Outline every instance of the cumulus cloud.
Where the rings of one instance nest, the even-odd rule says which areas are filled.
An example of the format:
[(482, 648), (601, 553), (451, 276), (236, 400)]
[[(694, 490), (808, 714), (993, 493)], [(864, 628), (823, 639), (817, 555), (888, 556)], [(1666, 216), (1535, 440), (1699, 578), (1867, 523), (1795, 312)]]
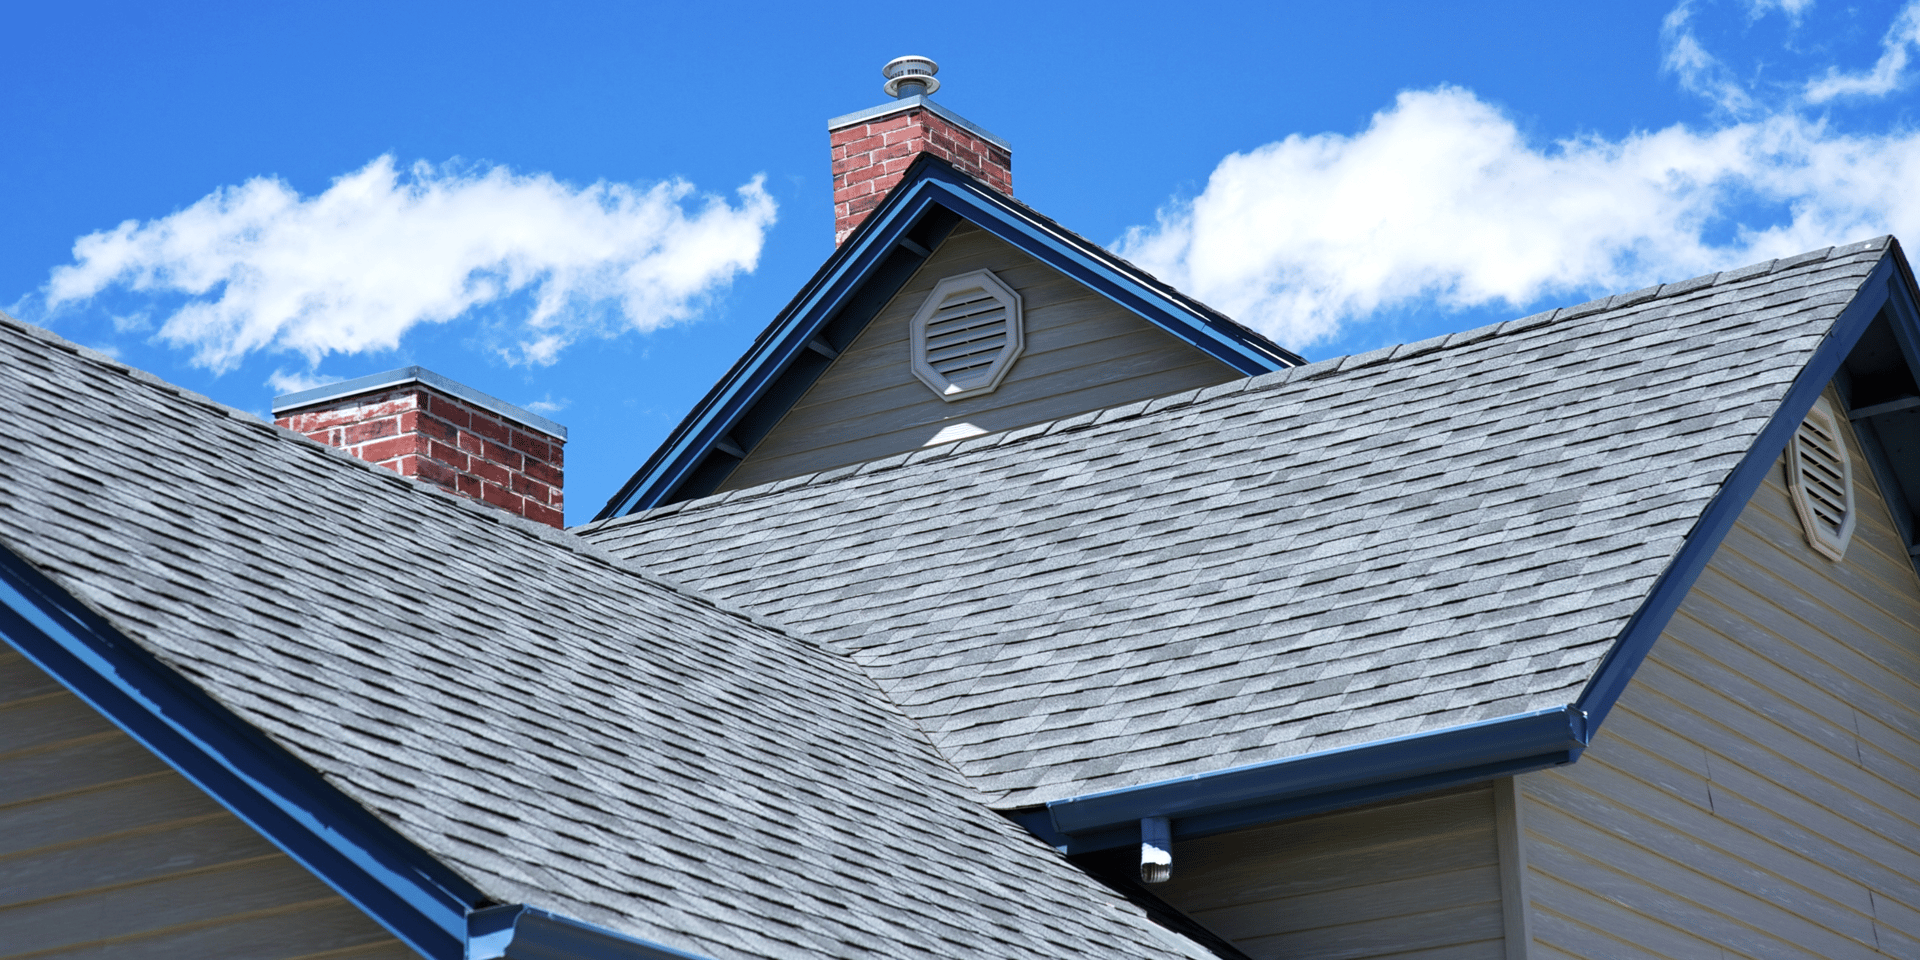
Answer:
[[(1119, 253), (1290, 346), (1305, 347), (1334, 337), (1345, 321), (1428, 297), (1447, 307), (1530, 304), (1545, 296), (1624, 289), (1896, 230), (1920, 236), (1920, 133), (1850, 136), (1794, 112), (1703, 130), (1679, 126), (1612, 139), (1586, 135), (1538, 147), (1528, 143), (1512, 119), (1463, 88), (1405, 92), (1357, 135), (1296, 136), (1223, 159), (1199, 195), (1163, 210), (1155, 226), (1131, 229), (1118, 244)], [(1752, 227), (1728, 220), (1730, 210), (1757, 207), (1774, 212), (1767, 226)]]
[(603, 182), (576, 189), (547, 175), (418, 163), (403, 170), (384, 155), (307, 198), (282, 181), (265, 177), (217, 190), (185, 209), (146, 223), (132, 221), (78, 239), (72, 264), (55, 269), (45, 292), (50, 311), (113, 289), (187, 297), (159, 326), (160, 339), (193, 350), (196, 363), (224, 372), (255, 351), (293, 351), (315, 365), (325, 354), (390, 350), (417, 324), (446, 322), (480, 308), (513, 309), (502, 351), (517, 362), (546, 363), (583, 336), (653, 329), (692, 317), (704, 299), (756, 264), (776, 206), (758, 178), (739, 188), (733, 201), (696, 195), (692, 185), (676, 180), (645, 187)]
[(1882, 41), (1883, 53), (1872, 68), (1858, 72), (1842, 72), (1836, 67), (1830, 67), (1826, 74), (1809, 82), (1804, 92), (1808, 102), (1821, 103), (1843, 97), (1883, 97), (1904, 85), (1907, 80), (1910, 47), (1920, 47), (1920, 2), (1912, 2), (1903, 9)]
[(341, 381), (342, 377), (277, 369), (266, 379), (265, 384), (280, 395), (301, 392)]

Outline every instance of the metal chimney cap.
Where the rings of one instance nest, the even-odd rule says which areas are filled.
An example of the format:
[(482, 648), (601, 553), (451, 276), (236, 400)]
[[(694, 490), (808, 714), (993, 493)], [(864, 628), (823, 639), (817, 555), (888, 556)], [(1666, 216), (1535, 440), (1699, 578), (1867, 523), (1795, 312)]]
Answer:
[(887, 95), (898, 99), (916, 95), (931, 95), (940, 88), (940, 82), (934, 76), (939, 70), (938, 64), (930, 58), (919, 56), (902, 56), (889, 61), (882, 69), (883, 76), (887, 78), (882, 89)]

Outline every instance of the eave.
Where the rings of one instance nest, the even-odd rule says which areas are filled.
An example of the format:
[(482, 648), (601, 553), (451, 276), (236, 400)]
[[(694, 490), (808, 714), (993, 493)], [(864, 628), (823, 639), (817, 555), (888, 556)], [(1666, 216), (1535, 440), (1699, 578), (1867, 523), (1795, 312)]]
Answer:
[[(1916, 383), (1920, 380), (1920, 296), (1897, 243), (1890, 240), (1882, 259), (1841, 312), (1752, 443), (1705, 508), (1686, 539), (1574, 701), (1562, 707), (1235, 768), (1055, 800), (1042, 806), (1007, 811), (1007, 815), (1065, 854), (1086, 853), (1140, 842), (1143, 819), (1168, 818), (1174, 839), (1189, 839), (1381, 800), (1502, 777), (1577, 761), (1785, 448), (1787, 442), (1829, 383), (1845, 380), (1844, 365), (1871, 324), (1879, 317), (1889, 318)], [(1899, 488), (1888, 453), (1870, 429), (1859, 431), (1877, 479), (1902, 525), (1902, 536), (1913, 545), (1915, 505)], [(1854, 416), (1858, 421), (1895, 411), (1864, 410)], [(1920, 409), (1920, 396), (1899, 410)]]
[(166, 665), (11, 550), (0, 545), (0, 637), (420, 955), (437, 960), (693, 960), (705, 959), (523, 904), (501, 906), (327, 782), (314, 770)]

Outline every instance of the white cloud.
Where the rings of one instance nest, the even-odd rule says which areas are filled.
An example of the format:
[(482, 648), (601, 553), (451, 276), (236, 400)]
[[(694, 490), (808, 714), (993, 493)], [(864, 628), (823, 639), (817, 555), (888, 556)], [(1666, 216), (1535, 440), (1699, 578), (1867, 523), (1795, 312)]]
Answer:
[(527, 410), (544, 416), (557, 413), (565, 409), (570, 404), (570, 400), (564, 398), (555, 402), (549, 393), (545, 398), (529, 402), (522, 405)]
[(264, 382), (279, 395), (283, 395), (301, 392), (329, 384), (342, 381), (342, 377), (277, 369)]
[[(1174, 284), (1294, 348), (1334, 337), (1344, 322), (1427, 297), (1451, 308), (1528, 304), (1546, 296), (1620, 290), (1893, 231), (1920, 236), (1920, 133), (1854, 137), (1792, 113), (1705, 130), (1677, 126), (1614, 140), (1591, 136), (1531, 146), (1510, 118), (1464, 89), (1444, 87), (1404, 93), (1357, 135), (1296, 136), (1223, 159), (1199, 196), (1163, 210), (1155, 226), (1129, 230), (1117, 249)], [(1752, 203), (1777, 212), (1764, 228), (1727, 223), (1730, 213)]]
[(1793, 22), (1797, 24), (1808, 9), (1814, 5), (1814, 0), (1751, 0), (1749, 7), (1749, 16), (1756, 20), (1771, 10), (1779, 10)]
[(1831, 66), (1826, 75), (1808, 82), (1804, 95), (1809, 102), (1818, 104), (1840, 97), (1882, 97), (1898, 89), (1906, 82), (1910, 47), (1920, 47), (1920, 2), (1911, 2), (1903, 9), (1882, 41), (1883, 51), (1875, 66), (1865, 71), (1848, 73)]
[(385, 155), (312, 197), (302, 197), (280, 179), (259, 178), (217, 190), (186, 209), (147, 223), (132, 221), (78, 239), (73, 264), (55, 269), (45, 292), (49, 310), (117, 288), (190, 297), (160, 325), (159, 338), (195, 351), (195, 362), (222, 372), (256, 350), (291, 351), (314, 363), (327, 354), (390, 350), (416, 324), (444, 322), (519, 294), (532, 301), (503, 351), (512, 359), (544, 364), (581, 336), (655, 328), (692, 317), (706, 297), (755, 265), (776, 207), (758, 177), (739, 189), (734, 205), (715, 197), (695, 198), (692, 185), (677, 180), (644, 187), (602, 182), (576, 189), (543, 174), (517, 175), (503, 167), (475, 171), (418, 163), (403, 172)]
[(1691, 21), (1693, 12), (1691, 0), (1683, 0), (1663, 19), (1661, 33), (1663, 50), (1662, 72), (1676, 76), (1682, 88), (1704, 97), (1726, 112), (1736, 115), (1748, 114), (1754, 107), (1753, 99), (1725, 63), (1708, 51), (1693, 31)]

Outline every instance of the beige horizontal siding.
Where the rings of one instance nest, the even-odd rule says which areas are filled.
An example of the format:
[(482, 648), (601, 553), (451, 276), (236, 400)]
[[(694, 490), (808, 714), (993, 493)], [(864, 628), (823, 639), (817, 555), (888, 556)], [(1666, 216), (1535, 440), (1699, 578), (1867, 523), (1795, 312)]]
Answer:
[(415, 955), (361, 912), (19, 654), (0, 646), (0, 958), (196, 958), (394, 960)]
[(1362, 960), (1368, 958), (1495, 960), (1503, 956), (1503, 921), (1492, 787), (1479, 786), (1174, 844), (1174, 879), (1153, 889), (1157, 895), (1257, 959), (1311, 957), (1321, 960)]
[[(946, 427), (963, 423), (991, 433), (1238, 379), (1236, 371), (984, 231), (963, 222), (741, 464), (720, 489), (734, 489), (919, 449)], [(909, 321), (940, 278), (988, 268), (1023, 297), (1026, 349), (997, 390), (985, 395), (947, 403), (914, 377), (909, 364)]]
[(1920, 587), (1852, 436), (1859, 521), (1843, 562), (1828, 562), (1807, 545), (1787, 496), (1784, 462), (1776, 464), (1579, 764), (1521, 777), (1535, 957), (1920, 958)]

